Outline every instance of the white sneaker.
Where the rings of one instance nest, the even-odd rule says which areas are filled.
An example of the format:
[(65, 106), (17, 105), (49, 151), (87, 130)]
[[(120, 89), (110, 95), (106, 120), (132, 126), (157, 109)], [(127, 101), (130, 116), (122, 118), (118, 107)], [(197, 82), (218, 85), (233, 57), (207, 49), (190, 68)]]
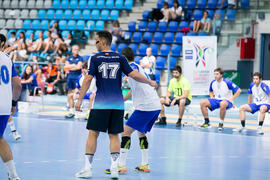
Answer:
[(21, 137), (21, 136), (17, 131), (13, 131), (12, 134), (12, 135), (15, 140), (19, 140)]
[(259, 126), (257, 130), (257, 134), (261, 134), (260, 135), (264, 134), (264, 133), (261, 126)]
[(9, 176), (9, 180), (20, 180), (20, 179), (17, 175), (17, 177), (10, 178)]
[(86, 168), (83, 169), (79, 172), (74, 175), (78, 178), (91, 178), (92, 176), (92, 169), (91, 168), (89, 169), (84, 169)]
[(239, 127), (238, 127), (232, 130), (235, 132), (241, 132), (239, 131), (245, 132), (246, 130), (246, 128), (241, 126)]
[(119, 175), (118, 171), (118, 167), (117, 166), (110, 169), (111, 174), (110, 177), (110, 178), (114, 179), (118, 179)]

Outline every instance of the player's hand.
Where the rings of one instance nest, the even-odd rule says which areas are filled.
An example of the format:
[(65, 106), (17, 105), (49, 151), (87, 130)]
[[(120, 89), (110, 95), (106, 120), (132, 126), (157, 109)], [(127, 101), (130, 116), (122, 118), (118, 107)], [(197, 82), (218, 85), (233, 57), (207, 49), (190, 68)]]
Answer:
[(165, 103), (168, 104), (170, 104), (171, 100), (167, 97), (165, 99)]
[(173, 100), (170, 105), (170, 106), (174, 106), (175, 102), (176, 102), (176, 98), (174, 99)]
[(233, 99), (228, 99), (228, 102), (229, 100), (232, 104), (233, 103)]
[(158, 83), (157, 85), (156, 81), (151, 80), (150, 83), (151, 86), (157, 88), (158, 88)]
[(13, 115), (16, 111), (16, 106), (15, 106), (11, 108), (11, 115)]
[(76, 105), (75, 106), (75, 110), (78, 111), (83, 111), (81, 110), (82, 100), (78, 99)]

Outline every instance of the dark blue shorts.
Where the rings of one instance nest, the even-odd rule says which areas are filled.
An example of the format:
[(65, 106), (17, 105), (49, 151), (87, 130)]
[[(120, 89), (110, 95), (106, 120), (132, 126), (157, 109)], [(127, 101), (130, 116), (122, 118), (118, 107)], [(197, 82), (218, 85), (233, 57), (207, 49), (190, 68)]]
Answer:
[(156, 120), (157, 120), (160, 113), (160, 110), (152, 111), (143, 111), (135, 110), (130, 117), (126, 123), (126, 125), (142, 133), (150, 132), (151, 129)]
[[(208, 101), (210, 102), (211, 108), (208, 108), (212, 111), (216, 109), (220, 108), (220, 102), (224, 100), (212, 99), (214, 98), (209, 98)], [(226, 100), (228, 103), (228, 105), (226, 109), (229, 109), (233, 107), (233, 105), (230, 101)]]
[(67, 78), (67, 90), (74, 90), (76, 87), (77, 79), (75, 79)]
[(270, 109), (270, 105), (268, 104), (262, 104), (258, 105), (254, 103), (251, 103), (247, 105), (251, 106), (250, 107), (252, 111), (251, 113), (253, 114), (259, 110), (261, 109), (259, 108), (263, 105), (264, 105), (268, 108), (267, 111)]
[(6, 128), (8, 120), (10, 116), (11, 115), (0, 115), (0, 137), (2, 137)]

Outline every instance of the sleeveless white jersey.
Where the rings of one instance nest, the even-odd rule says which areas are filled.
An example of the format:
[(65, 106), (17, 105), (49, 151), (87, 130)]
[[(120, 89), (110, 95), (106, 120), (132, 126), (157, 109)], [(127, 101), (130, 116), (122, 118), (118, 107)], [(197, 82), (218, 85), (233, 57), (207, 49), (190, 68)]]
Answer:
[(10, 58), (4, 53), (0, 51), (0, 115), (9, 115), (11, 114), (12, 100), (12, 62)]
[[(128, 77), (128, 82), (130, 86), (131, 90), (133, 105), (135, 108), (135, 110), (146, 111), (151, 111), (160, 110), (161, 108), (160, 100), (156, 91), (155, 88), (147, 84), (138, 82), (132, 78)], [(130, 65), (135, 71), (135, 69), (139, 71), (139, 73), (146, 77), (148, 77), (147, 76), (142, 67), (139, 65), (135, 63), (131, 63)]]

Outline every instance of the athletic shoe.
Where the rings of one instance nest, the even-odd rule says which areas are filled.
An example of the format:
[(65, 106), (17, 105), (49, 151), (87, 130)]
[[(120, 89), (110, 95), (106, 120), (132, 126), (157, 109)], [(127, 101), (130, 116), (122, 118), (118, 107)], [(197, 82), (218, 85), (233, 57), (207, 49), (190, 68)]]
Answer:
[(176, 123), (176, 127), (181, 127), (181, 125), (182, 125), (180, 120), (178, 118), (178, 121)]
[(202, 128), (210, 128), (211, 127), (209, 123), (205, 123), (200, 126)]
[(12, 135), (15, 140), (19, 140), (21, 137), (21, 135), (16, 131), (12, 131)]
[(75, 114), (73, 113), (69, 113), (64, 117), (67, 118), (74, 118), (75, 116)]
[(129, 118), (129, 113), (126, 113), (124, 116), (124, 120), (128, 120)]
[[(126, 166), (118, 166), (118, 172), (121, 174), (123, 174), (127, 173), (127, 169)], [(103, 171), (107, 174), (111, 174), (111, 173), (110, 169), (107, 169)]]
[(92, 169), (91, 168), (89, 169), (83, 168), (85, 169), (83, 169), (79, 172), (74, 175), (78, 178), (88, 178), (92, 177)]
[(119, 175), (118, 171), (118, 167), (114, 167), (110, 169), (111, 175), (110, 173), (110, 178), (114, 179), (118, 179)]
[(243, 132), (247, 131), (245, 127), (239, 126), (241, 127), (238, 127), (232, 130), (235, 132), (241, 132), (239, 131)]
[(147, 172), (149, 173), (150, 171), (149, 165), (147, 164), (145, 165), (141, 165), (135, 168), (136, 171)]
[(264, 133), (261, 126), (259, 126), (257, 130), (257, 134), (261, 134), (260, 135), (264, 134)]
[(221, 131), (225, 128), (223, 128), (223, 123), (219, 123), (218, 130)]
[(9, 180), (20, 180), (20, 178), (18, 177), (14, 177), (16, 178), (9, 178)]
[(160, 117), (158, 122), (154, 124), (159, 125), (166, 125), (167, 124), (166, 121), (166, 117)]

